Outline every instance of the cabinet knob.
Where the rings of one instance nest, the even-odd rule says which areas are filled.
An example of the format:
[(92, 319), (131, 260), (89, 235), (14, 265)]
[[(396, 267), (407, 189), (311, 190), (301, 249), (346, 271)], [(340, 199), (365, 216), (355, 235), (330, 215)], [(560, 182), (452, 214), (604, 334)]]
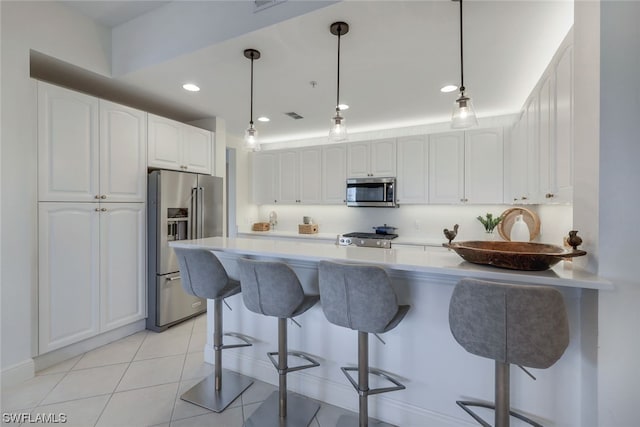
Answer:
[(100, 196), (99, 195), (95, 195), (94, 199), (95, 198), (96, 199), (100, 199)]
[(464, 198), (460, 199), (460, 201), (464, 203), (468, 202), (468, 199)]
[(554, 197), (556, 196), (552, 193), (547, 193), (546, 195), (545, 193), (545, 198), (549, 199)]
[(98, 212), (101, 210), (99, 208), (95, 208), (95, 211)]
[(526, 196), (522, 196), (521, 199), (524, 200), (528, 200), (528, 197)]
[(102, 195), (101, 194), (100, 199), (105, 199), (108, 197), (106, 195)]
[(513, 198), (513, 200), (515, 203), (518, 199), (519, 198)]
[(105, 208), (101, 208), (100, 211), (103, 212), (107, 211), (107, 209)]

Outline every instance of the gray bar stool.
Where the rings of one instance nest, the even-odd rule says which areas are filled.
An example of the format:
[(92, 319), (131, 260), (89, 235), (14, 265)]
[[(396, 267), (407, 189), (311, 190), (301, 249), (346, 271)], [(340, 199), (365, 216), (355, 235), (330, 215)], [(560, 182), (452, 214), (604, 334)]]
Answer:
[[(380, 370), (369, 368), (368, 347), (368, 333), (384, 333), (396, 327), (408, 312), (410, 305), (399, 305), (390, 280), (384, 269), (377, 266), (337, 263), (322, 260), (319, 264), (319, 281), (321, 304), (326, 318), (331, 323), (358, 331), (358, 368), (340, 368), (359, 394), (359, 416), (357, 420), (345, 415), (338, 420), (338, 427), (356, 425), (363, 427), (370, 425), (391, 426), (377, 421), (368, 421), (368, 396), (381, 393), (405, 389), (404, 385)], [(393, 387), (369, 389), (369, 374), (380, 376), (393, 383)], [(350, 376), (349, 371), (358, 371), (358, 383)]]
[[(256, 410), (246, 422), (244, 427), (305, 427), (309, 425), (319, 409), (320, 405), (309, 398), (293, 393), (287, 393), (287, 373), (318, 366), (319, 363), (303, 353), (288, 351), (287, 340), (287, 320), (305, 312), (318, 302), (319, 295), (305, 295), (299, 280), (295, 273), (287, 264), (280, 262), (250, 260), (241, 258), (238, 261), (244, 305), (252, 312), (278, 318), (278, 351), (266, 353), (279, 374), (279, 390), (271, 394)], [(300, 366), (288, 367), (288, 355), (302, 358), (309, 363)]]
[(456, 403), (484, 427), (491, 426), (468, 407), (476, 406), (495, 410), (495, 427), (509, 427), (510, 415), (536, 427), (542, 427), (540, 424), (510, 409), (510, 364), (517, 365), (534, 378), (524, 367), (545, 369), (553, 365), (563, 354), (569, 343), (569, 329), (565, 304), (561, 293), (553, 288), (541, 286), (513, 285), (472, 279), (463, 279), (455, 286), (449, 308), (449, 320), (451, 332), (456, 340), (466, 351), (495, 361), (495, 405), (471, 401), (457, 401)]
[(245, 344), (223, 345), (223, 331), (222, 303), (225, 298), (241, 293), (240, 282), (229, 278), (223, 266), (215, 255), (208, 250), (198, 249), (174, 248), (179, 263), (180, 273), (183, 289), (189, 294), (199, 297), (214, 300), (214, 351), (215, 357), (214, 374), (207, 377), (182, 395), (181, 399), (216, 412), (221, 412), (254, 382), (251, 378), (228, 370), (222, 370), (222, 349), (252, 346), (240, 334), (230, 333), (224, 334), (236, 337)]

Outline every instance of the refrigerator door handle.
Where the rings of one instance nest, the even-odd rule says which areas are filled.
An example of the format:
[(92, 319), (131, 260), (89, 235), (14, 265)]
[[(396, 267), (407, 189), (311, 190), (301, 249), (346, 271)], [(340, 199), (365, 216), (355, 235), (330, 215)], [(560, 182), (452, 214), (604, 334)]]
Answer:
[(198, 208), (198, 218), (197, 223), (198, 233), (197, 238), (204, 238), (204, 223), (203, 219), (204, 217), (204, 191), (203, 187), (198, 187), (198, 202), (197, 200)]
[(198, 188), (196, 187), (191, 189), (191, 198), (190, 200), (191, 204), (189, 216), (190, 224), (190, 239), (195, 239), (199, 236), (197, 234), (198, 232), (197, 225), (200, 220), (197, 213), (198, 205), (198, 196), (197, 192)]

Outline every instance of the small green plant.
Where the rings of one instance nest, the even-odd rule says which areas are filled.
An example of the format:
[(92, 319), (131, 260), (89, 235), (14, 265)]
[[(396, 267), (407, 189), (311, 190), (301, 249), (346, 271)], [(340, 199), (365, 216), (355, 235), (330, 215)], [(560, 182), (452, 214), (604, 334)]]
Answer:
[(494, 228), (501, 222), (502, 218), (501, 216), (496, 217), (494, 218), (493, 214), (489, 213), (488, 213), (484, 216), (486, 217), (478, 216), (477, 218), (482, 224), (484, 227), (486, 232), (489, 233), (493, 232)]

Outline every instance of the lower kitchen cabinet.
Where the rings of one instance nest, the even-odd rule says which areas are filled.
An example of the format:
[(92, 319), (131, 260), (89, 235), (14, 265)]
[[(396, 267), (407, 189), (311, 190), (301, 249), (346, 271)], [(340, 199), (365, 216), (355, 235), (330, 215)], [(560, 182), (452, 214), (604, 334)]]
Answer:
[(39, 210), (39, 355), (83, 340), (107, 331), (146, 318), (146, 259), (145, 255), (146, 235), (145, 203), (70, 203), (40, 202)]

